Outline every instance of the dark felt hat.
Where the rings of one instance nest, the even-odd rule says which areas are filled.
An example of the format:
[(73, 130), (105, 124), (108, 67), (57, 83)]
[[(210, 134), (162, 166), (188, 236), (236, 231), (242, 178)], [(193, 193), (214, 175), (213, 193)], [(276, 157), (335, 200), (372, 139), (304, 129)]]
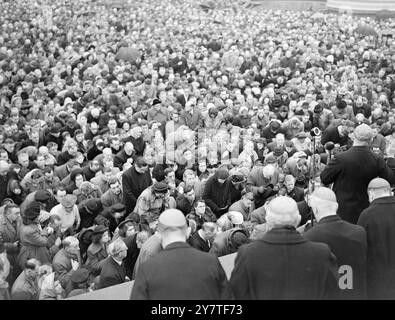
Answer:
[(162, 182), (158, 182), (153, 185), (153, 191), (159, 193), (166, 193), (168, 190), (168, 185), (166, 183)]
[(46, 202), (51, 199), (51, 194), (48, 190), (44, 190), (40, 189), (41, 190), (37, 190), (34, 196), (35, 201), (42, 202)]
[(36, 218), (40, 215), (40, 209), (41, 211), (40, 205), (38, 202), (34, 201), (32, 203), (28, 204), (24, 212), (24, 217), (32, 220)]
[(100, 234), (102, 234), (106, 232), (107, 230), (108, 232), (108, 228), (106, 226), (102, 225), (98, 225), (94, 228), (93, 233), (93, 235)]
[(90, 274), (88, 270), (84, 268), (79, 268), (81, 269), (78, 269), (72, 273), (70, 278), (72, 282), (77, 284), (82, 283), (84, 283), (88, 281), (89, 277)]

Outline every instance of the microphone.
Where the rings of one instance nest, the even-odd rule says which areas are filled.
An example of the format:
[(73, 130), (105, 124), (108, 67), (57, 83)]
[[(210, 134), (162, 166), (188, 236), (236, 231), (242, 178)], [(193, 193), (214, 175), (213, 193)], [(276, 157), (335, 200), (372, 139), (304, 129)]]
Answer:
[(328, 141), (327, 144), (326, 142), (324, 148), (329, 151), (333, 150), (335, 145), (332, 141)]
[(318, 127), (315, 127), (311, 129), (310, 134), (313, 137), (320, 136), (322, 132), (321, 131)]

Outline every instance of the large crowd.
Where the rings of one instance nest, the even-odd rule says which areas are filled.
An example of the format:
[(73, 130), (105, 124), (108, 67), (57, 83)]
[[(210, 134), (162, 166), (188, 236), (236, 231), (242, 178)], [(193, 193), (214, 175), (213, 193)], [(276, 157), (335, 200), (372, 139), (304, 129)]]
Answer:
[[(395, 26), (395, 20), (324, 13), (260, 10), (218, 5), (210, 11), (189, 0), (139, 0), (117, 9), (92, 1), (44, 1), (17, 0), (0, 2), (0, 55), (0, 299), (61, 299), (135, 279), (141, 266), (160, 250), (160, 235), (157, 231), (159, 216), (167, 209), (178, 209), (184, 214), (189, 228), (188, 244), (218, 257), (237, 252), (242, 245), (263, 237), (268, 230), (265, 216), (269, 201), (286, 195), (298, 204), (301, 220), (298, 226), (303, 226), (313, 218), (305, 196), (320, 183), (319, 177), (333, 157), (348, 150), (354, 142), (354, 128), (366, 123), (373, 131), (370, 150), (395, 170), (395, 41), (380, 32)], [(356, 224), (360, 212), (341, 217)]]

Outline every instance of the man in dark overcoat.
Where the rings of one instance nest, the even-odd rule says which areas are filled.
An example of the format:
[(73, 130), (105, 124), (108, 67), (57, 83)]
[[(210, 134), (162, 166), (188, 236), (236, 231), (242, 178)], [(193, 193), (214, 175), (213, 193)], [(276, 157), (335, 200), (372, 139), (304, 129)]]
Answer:
[(298, 211), (296, 202), (291, 198), (284, 196), (279, 196), (270, 201), (266, 210), (266, 220), (270, 230), (261, 238), (239, 248), (230, 281), (236, 299), (250, 300), (293, 299), (321, 299), (332, 298), (337, 286), (337, 270), (336, 259), (326, 244), (310, 242), (297, 232), (295, 228), (299, 223), (301, 218)]
[(307, 239), (314, 242), (321, 242), (327, 244), (336, 257), (339, 268), (339, 274), (342, 278), (342, 285), (339, 285), (337, 298), (341, 300), (366, 299), (366, 279), (367, 257), (367, 243), (365, 230), (361, 227), (347, 222), (341, 219), (336, 213), (338, 206), (334, 192), (328, 188), (320, 187), (311, 194), (309, 201), (315, 217), (317, 221), (312, 227), (302, 235)]
[(213, 300), (232, 299), (233, 295), (225, 273), (217, 257), (213, 255), (197, 250), (186, 243), (189, 231), (188, 231), (186, 219), (182, 212), (176, 209), (169, 209), (160, 214), (158, 229), (162, 239), (162, 247), (165, 249), (141, 265), (137, 272), (135, 281), (131, 295), (131, 300), (178, 300), (182, 299), (205, 300)]
[(363, 210), (369, 206), (368, 196), (366, 191), (369, 183), (373, 178), (378, 177), (384, 178), (391, 183), (394, 181), (394, 175), (383, 159), (370, 151), (369, 145), (373, 137), (373, 131), (367, 124), (361, 124), (355, 129), (353, 147), (347, 151), (336, 155), (323, 171), (320, 176), (322, 183), (326, 185), (333, 184), (333, 191), (335, 192), (339, 206), (338, 215), (344, 220), (351, 223), (356, 224), (360, 214)]
[(390, 184), (382, 178), (375, 178), (368, 184), (368, 190), (370, 206), (363, 211), (359, 217), (358, 224), (366, 229), (367, 235), (368, 250), (367, 263), (367, 279), (368, 299), (395, 299), (395, 204), (395, 196), (392, 195)]

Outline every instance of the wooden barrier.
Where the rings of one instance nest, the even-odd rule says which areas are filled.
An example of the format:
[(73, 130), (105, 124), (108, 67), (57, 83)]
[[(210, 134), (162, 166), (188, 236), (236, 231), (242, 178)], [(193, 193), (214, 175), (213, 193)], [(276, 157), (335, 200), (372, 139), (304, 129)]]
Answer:
[[(88, 293), (69, 298), (66, 300), (129, 300), (134, 281), (131, 281), (118, 285), (102, 289)], [(225, 272), (228, 279), (229, 279), (234, 266), (234, 262), (236, 255), (236, 253), (225, 256), (221, 257), (220, 256), (219, 260)]]

